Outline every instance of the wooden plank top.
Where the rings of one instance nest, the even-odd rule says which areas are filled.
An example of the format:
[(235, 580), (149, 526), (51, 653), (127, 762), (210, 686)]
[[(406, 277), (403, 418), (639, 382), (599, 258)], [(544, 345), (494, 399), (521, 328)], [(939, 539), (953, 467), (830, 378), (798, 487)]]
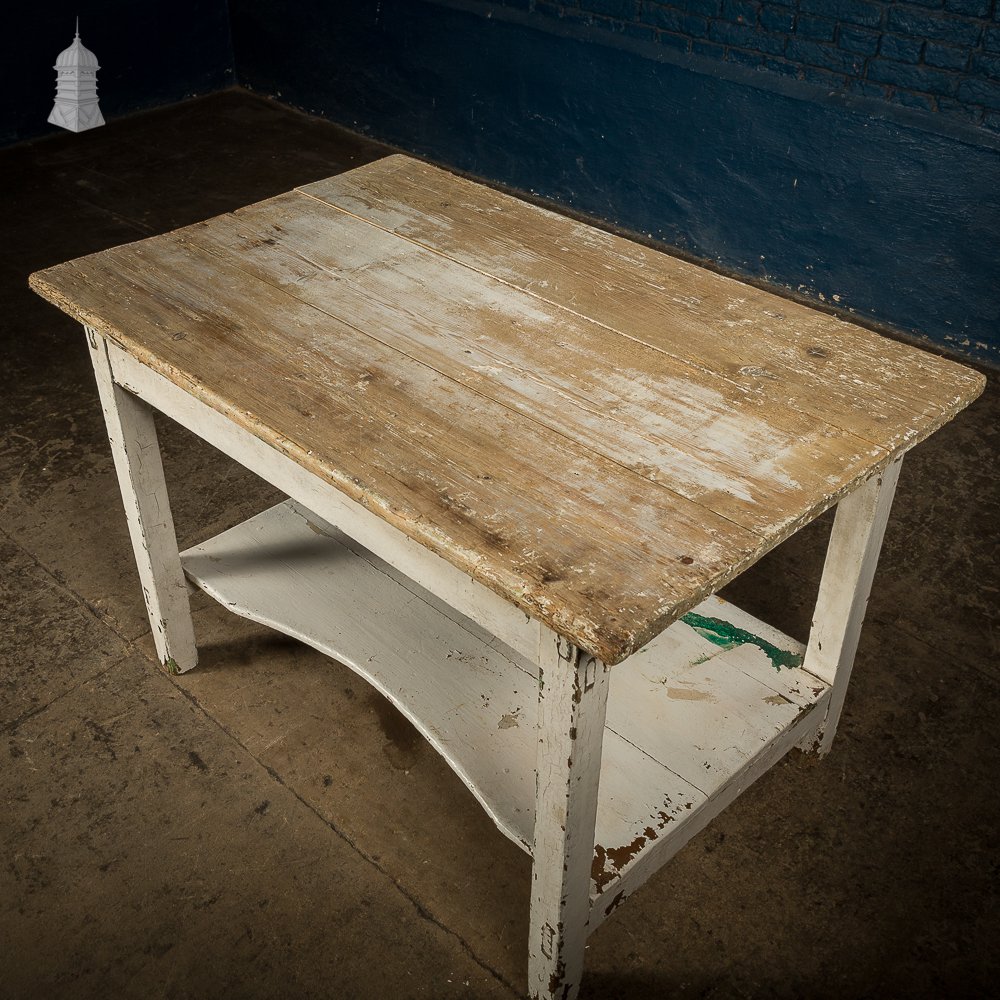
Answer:
[(191, 227), (62, 264), (30, 276), (36, 291), (161, 374), (240, 424), (579, 646), (612, 664), (622, 660), (864, 479), (941, 426), (981, 393), (985, 379), (970, 369), (402, 156), (393, 156)]

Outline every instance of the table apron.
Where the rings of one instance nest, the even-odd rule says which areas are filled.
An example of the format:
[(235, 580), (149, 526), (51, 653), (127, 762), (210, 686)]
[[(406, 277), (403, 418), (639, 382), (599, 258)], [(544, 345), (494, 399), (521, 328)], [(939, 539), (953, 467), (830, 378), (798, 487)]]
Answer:
[(109, 340), (107, 346), (113, 381), (232, 458), (330, 524), (336, 526), (456, 610), (478, 624), (533, 663), (537, 662), (540, 638), (550, 631), (493, 591), (338, 490), (335, 486), (305, 469), (292, 459), (140, 362)]

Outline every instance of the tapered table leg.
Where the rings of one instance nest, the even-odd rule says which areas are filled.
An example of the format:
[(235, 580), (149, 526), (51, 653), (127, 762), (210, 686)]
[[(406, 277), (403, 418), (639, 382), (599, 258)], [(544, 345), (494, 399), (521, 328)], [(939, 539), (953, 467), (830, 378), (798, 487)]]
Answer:
[(902, 461), (901, 457), (839, 502), (825, 562), (803, 667), (832, 686), (828, 711), (815, 748), (822, 755), (830, 750), (840, 717), (859, 641), (860, 633)]
[(114, 382), (105, 339), (92, 328), (86, 327), (87, 334), (116, 470), (152, 633), (160, 661), (176, 672), (183, 672), (196, 666), (197, 654), (187, 588), (182, 570), (151, 407)]

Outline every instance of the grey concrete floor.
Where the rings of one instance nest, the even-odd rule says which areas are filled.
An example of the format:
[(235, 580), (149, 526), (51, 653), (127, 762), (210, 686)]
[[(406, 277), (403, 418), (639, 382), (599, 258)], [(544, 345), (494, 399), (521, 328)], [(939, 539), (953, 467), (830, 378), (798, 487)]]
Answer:
[[(0, 401), (0, 727), (7, 750), (0, 774), (0, 997), (518, 997), (524, 989), (529, 860), (495, 831), (469, 793), (397, 712), (349, 671), (292, 641), (195, 599), (202, 665), (182, 678), (168, 676), (155, 664), (83, 333), (27, 290), (26, 275), (34, 269), (211, 216), (375, 158), (386, 150), (351, 133), (236, 91), (120, 121), (91, 133), (59, 136), (0, 152), (4, 237), (0, 244), (4, 392)], [(1000, 569), (1000, 391), (994, 378), (984, 397), (910, 456), (905, 465), (838, 742), (824, 761), (794, 753), (749, 790), (592, 937), (583, 997), (928, 997), (985, 995), (1000, 975), (997, 776), (1000, 763)], [(208, 537), (276, 501), (275, 491), (166, 420), (158, 425), (182, 545)], [(729, 588), (726, 595), (793, 634), (805, 635), (829, 524), (826, 517), (778, 549)]]

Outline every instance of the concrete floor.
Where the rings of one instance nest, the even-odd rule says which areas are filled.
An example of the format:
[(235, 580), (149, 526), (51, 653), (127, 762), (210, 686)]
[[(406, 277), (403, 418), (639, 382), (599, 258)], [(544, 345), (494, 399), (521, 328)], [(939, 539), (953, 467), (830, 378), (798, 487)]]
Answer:
[[(0, 253), (4, 381), (0, 442), (0, 723), (7, 754), (0, 776), (0, 997), (517, 997), (524, 991), (529, 860), (493, 828), (472, 797), (399, 714), (350, 672), (295, 642), (226, 613), (203, 597), (194, 602), (203, 665), (179, 679), (156, 666), (82, 332), (27, 290), (29, 271), (208, 217), (375, 158), (385, 150), (353, 134), (239, 92), (230, 92), (75, 134), (0, 151), (0, 188), (8, 193)], [(591, 939), (583, 997), (934, 997), (984, 994), (1000, 975), (997, 775), (1000, 770), (1000, 570), (1000, 380), (994, 379), (983, 398), (910, 456), (902, 477), (838, 743), (823, 762), (793, 753), (700, 835)], [(275, 491), (165, 420), (160, 433), (181, 544), (206, 538), (277, 500)], [(805, 636), (829, 520), (825, 518), (769, 556), (727, 590), (727, 595), (791, 633)]]

